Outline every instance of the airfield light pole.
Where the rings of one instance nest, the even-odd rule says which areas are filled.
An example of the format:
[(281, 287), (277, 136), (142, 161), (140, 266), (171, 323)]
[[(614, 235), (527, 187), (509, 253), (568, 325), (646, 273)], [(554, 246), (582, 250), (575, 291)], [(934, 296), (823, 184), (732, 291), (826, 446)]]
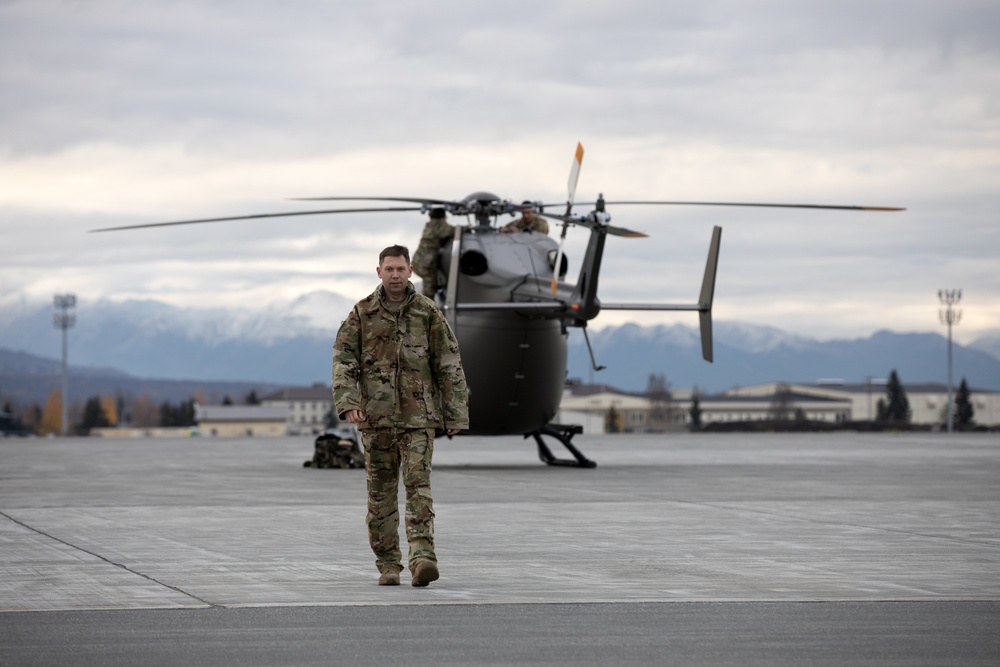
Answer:
[(55, 327), (62, 330), (62, 386), (61, 409), (61, 435), (65, 436), (67, 432), (68, 379), (67, 366), (68, 342), (68, 329), (75, 325), (76, 319), (75, 315), (69, 313), (70, 309), (76, 306), (76, 296), (72, 294), (56, 294), (54, 298), (54, 305), (60, 312), (55, 313), (53, 318)]
[(941, 302), (945, 308), (939, 311), (939, 317), (942, 324), (946, 324), (948, 328), (947, 367), (947, 385), (948, 389), (947, 400), (947, 432), (951, 433), (953, 429), (953, 383), (952, 374), (953, 368), (952, 335), (952, 327), (960, 322), (962, 312), (952, 307), (961, 300), (961, 289), (956, 290), (939, 290), (938, 295)]

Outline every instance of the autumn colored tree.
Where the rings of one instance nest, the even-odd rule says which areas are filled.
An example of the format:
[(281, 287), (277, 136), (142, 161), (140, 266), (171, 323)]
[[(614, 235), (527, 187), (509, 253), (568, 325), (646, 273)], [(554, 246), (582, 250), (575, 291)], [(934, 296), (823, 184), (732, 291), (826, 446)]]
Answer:
[(43, 435), (57, 434), (61, 432), (62, 422), (62, 397), (60, 389), (56, 386), (50, 393), (42, 412), (41, 420), (38, 426), (38, 431), (39, 435)]
[(108, 395), (104, 395), (100, 400), (100, 404), (108, 426), (115, 426), (119, 423), (119, 419), (115, 397)]

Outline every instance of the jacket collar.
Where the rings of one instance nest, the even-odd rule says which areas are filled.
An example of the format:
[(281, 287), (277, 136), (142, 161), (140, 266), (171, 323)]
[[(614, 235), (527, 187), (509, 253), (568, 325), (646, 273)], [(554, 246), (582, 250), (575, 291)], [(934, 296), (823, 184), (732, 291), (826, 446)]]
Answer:
[[(370, 302), (372, 306), (379, 306), (388, 307), (388, 300), (385, 294), (384, 286), (380, 284), (372, 295)], [(415, 288), (411, 281), (407, 281), (406, 294), (402, 304), (404, 306), (408, 305), (413, 301), (416, 294)]]

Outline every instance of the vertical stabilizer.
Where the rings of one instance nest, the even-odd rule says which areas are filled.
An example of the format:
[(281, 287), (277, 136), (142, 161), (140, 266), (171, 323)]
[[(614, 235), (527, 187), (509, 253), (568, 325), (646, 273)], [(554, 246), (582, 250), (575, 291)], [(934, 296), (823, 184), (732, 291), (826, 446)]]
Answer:
[(703, 356), (706, 361), (713, 362), (713, 339), (711, 310), (714, 297), (715, 283), (721, 238), (721, 227), (714, 227), (701, 290), (699, 298), (699, 312), (700, 328)]

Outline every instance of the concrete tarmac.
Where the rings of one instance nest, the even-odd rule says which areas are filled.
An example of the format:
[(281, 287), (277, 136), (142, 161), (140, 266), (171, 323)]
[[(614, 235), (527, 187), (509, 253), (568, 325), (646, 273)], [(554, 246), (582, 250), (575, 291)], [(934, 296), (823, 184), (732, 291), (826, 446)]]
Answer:
[(1000, 664), (1000, 437), (994, 434), (674, 434), (581, 436), (574, 442), (599, 465), (593, 470), (547, 467), (538, 461), (533, 441), (519, 438), (461, 438), (437, 442), (433, 477), (441, 580), (425, 588), (380, 586), (364, 528), (364, 471), (302, 468), (312, 453), (311, 438), (142, 440), (48, 439), (0, 441), (0, 613), (0, 664), (10, 664), (779, 664)]

